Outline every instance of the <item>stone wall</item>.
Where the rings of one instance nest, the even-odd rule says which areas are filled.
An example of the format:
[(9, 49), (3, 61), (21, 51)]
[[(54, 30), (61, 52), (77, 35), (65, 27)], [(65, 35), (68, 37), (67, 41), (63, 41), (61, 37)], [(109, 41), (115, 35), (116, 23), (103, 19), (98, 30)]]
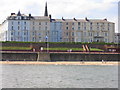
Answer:
[(84, 54), (70, 53), (63, 53), (65, 54), (59, 53), (58, 54), (56, 53), (54, 54), (50, 54), (51, 60), (54, 61), (103, 61), (101, 60), (110, 61), (119, 61), (119, 57), (118, 56), (120, 55), (114, 54)]
[(13, 60), (17, 61), (15, 60), (20, 61), (99, 61), (103, 60), (108, 61), (119, 61), (119, 59), (120, 53), (119, 55), (117, 54), (87, 54), (71, 53), (4, 53), (6, 52), (2, 53), (2, 60), (6, 60), (15, 61)]
[(37, 53), (2, 53), (2, 60), (7, 60), (12, 61), (16, 60), (14, 61), (36, 61), (38, 56)]

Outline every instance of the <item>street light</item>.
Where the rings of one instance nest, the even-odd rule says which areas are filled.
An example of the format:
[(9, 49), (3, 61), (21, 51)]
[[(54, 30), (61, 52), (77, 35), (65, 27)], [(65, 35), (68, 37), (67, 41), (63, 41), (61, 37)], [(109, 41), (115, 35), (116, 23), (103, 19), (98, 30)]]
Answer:
[(47, 54), (49, 51), (49, 45), (48, 40), (48, 36), (44, 37), (46, 38), (46, 42)]

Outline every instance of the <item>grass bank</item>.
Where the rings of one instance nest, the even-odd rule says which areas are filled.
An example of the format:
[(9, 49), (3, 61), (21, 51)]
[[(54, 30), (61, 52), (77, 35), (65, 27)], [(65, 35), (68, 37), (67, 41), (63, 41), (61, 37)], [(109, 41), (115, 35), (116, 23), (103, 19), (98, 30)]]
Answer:
[[(31, 50), (33, 48), (29, 47), (6, 47), (2, 46), (4, 47), (0, 47), (0, 50)], [(83, 51), (83, 48), (67, 48), (61, 47), (63, 48), (59, 47), (57, 48), (49, 48), (49, 50), (53, 50), (64, 51), (70, 50), (75, 51)], [(94, 48), (90, 48), (90, 51), (104, 51), (102, 49)], [(47, 48), (44, 48), (44, 50), (47, 50)]]
[(0, 50), (31, 50), (33, 48), (27, 47), (0, 47)]
[[(62, 50), (67, 51), (68, 50), (79, 51), (83, 51), (83, 48), (64, 48), (58, 47), (60, 48), (49, 48), (49, 50), (60, 50), (58, 51)], [(104, 51), (104, 50), (96, 48), (90, 48), (90, 51)], [(44, 48), (44, 50), (47, 50), (47, 48)]]

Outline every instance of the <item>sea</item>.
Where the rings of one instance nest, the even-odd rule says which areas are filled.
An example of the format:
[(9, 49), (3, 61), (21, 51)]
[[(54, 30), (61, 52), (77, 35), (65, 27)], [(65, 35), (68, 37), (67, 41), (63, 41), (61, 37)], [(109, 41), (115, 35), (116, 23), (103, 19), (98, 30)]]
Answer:
[(8, 65), (0, 65), (0, 73), (1, 71), (0, 79), (2, 88), (118, 88), (118, 66), (116, 65), (10, 65), (6, 64)]

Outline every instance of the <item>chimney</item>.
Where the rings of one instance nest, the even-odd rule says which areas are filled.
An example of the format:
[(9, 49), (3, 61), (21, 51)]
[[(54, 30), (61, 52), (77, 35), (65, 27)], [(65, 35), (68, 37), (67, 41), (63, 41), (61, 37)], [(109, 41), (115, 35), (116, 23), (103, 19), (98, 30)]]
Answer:
[(87, 21), (89, 21), (86, 16), (85, 19)]
[(50, 21), (51, 22), (52, 22), (52, 18), (51, 14), (49, 15)]
[(77, 21), (76, 18), (72, 18), (76, 21)]
[(29, 17), (31, 17), (31, 14), (29, 14)]
[(15, 15), (15, 13), (11, 13), (11, 15)]
[(64, 20), (65, 22), (65, 20), (62, 16), (62, 20)]
[(49, 16), (50, 19), (52, 19), (51, 13)]
[(106, 17), (104, 20), (107, 21)]

